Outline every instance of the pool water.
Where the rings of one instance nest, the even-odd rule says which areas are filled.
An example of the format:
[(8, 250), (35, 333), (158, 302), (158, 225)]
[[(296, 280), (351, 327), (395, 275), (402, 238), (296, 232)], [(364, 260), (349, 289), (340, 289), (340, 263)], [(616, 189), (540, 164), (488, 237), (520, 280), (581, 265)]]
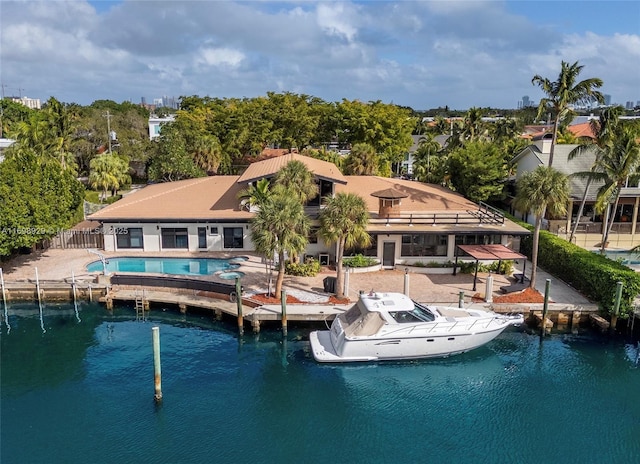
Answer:
[[(640, 265), (640, 253), (623, 250), (616, 251), (612, 250), (608, 250), (605, 254), (606, 257), (614, 261), (618, 261), (622, 264), (627, 265)], [(599, 253), (599, 250), (595, 252)]]
[[(235, 257), (226, 259), (218, 258), (170, 258), (136, 257), (121, 257), (107, 259), (106, 269), (108, 273), (117, 272), (150, 273), (158, 273), (178, 275), (208, 275), (223, 271), (228, 271), (236, 269), (240, 266), (239, 262), (247, 259), (242, 257)], [(86, 265), (89, 272), (103, 272), (103, 263), (99, 260)]]

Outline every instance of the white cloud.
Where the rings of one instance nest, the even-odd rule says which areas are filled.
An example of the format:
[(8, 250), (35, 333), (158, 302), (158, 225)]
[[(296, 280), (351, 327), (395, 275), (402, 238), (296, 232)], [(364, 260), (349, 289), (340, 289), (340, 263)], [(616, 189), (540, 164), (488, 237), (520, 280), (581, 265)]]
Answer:
[[(581, 61), (584, 77), (601, 77), (605, 83), (604, 91), (618, 101), (640, 100), (637, 78), (640, 73), (640, 34), (598, 34), (591, 23), (592, 32), (563, 34), (561, 29), (540, 22), (544, 16), (528, 18), (510, 13), (505, 2), (297, 2), (127, 1), (100, 12), (84, 1), (13, 2), (2, 0), (0, 23), (0, 61), (3, 84), (9, 88), (21, 88), (31, 96), (43, 98), (53, 95), (62, 100), (87, 104), (96, 99), (123, 100), (189, 94), (235, 97), (264, 95), (269, 90), (307, 93), (330, 101), (352, 99), (392, 101), (419, 109), (440, 106), (463, 109), (473, 106), (514, 107), (524, 94), (536, 99), (536, 89), (530, 82), (534, 73), (555, 79), (562, 61)], [(560, 25), (563, 18), (553, 18)]]

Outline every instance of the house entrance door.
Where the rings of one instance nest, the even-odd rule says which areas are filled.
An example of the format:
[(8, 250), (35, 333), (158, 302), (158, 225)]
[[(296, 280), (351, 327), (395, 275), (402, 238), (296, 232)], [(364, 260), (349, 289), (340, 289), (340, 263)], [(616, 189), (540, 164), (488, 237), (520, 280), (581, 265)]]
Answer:
[(383, 267), (394, 267), (395, 263), (395, 242), (383, 242), (383, 256), (382, 263)]

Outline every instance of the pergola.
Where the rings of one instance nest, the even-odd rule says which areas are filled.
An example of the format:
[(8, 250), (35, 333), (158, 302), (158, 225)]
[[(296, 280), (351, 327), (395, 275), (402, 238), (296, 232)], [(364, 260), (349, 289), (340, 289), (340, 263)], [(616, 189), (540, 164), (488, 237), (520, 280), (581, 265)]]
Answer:
[(510, 260), (523, 259), (523, 270), (521, 278), (521, 282), (523, 284), (526, 267), (526, 256), (522, 254), (518, 253), (503, 245), (492, 244), (494, 245), (458, 245), (455, 253), (456, 257), (453, 275), (456, 275), (458, 259), (458, 250), (462, 251), (476, 260), (475, 272), (474, 276), (473, 291), (476, 291), (476, 286), (478, 270), (478, 265), (480, 260), (486, 261), (484, 260), (498, 261), (500, 266), (502, 260)]

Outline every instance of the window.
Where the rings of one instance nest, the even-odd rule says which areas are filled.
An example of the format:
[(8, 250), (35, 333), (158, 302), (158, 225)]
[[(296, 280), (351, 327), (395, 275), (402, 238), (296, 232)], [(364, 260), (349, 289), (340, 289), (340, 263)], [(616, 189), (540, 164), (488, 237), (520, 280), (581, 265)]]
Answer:
[(426, 257), (431, 256), (447, 256), (448, 235), (424, 234), (406, 234), (402, 236), (402, 241), (401, 256), (422, 256)]
[(477, 245), (500, 244), (501, 242), (501, 235), (457, 235), (455, 239), (456, 245)]
[(318, 242), (318, 233), (319, 229), (317, 228), (310, 228), (308, 239), (309, 244), (317, 244)]
[(207, 247), (207, 228), (205, 227), (198, 227), (198, 248), (202, 249), (206, 249)]
[(162, 228), (161, 232), (162, 244), (162, 248), (188, 249), (188, 235), (187, 228)]
[(126, 248), (130, 248), (143, 249), (143, 235), (142, 228), (122, 228), (117, 231), (116, 238), (117, 244), (117, 248), (121, 249)]
[(223, 248), (243, 248), (243, 228), (239, 227), (227, 228), (223, 228), (224, 239)]

